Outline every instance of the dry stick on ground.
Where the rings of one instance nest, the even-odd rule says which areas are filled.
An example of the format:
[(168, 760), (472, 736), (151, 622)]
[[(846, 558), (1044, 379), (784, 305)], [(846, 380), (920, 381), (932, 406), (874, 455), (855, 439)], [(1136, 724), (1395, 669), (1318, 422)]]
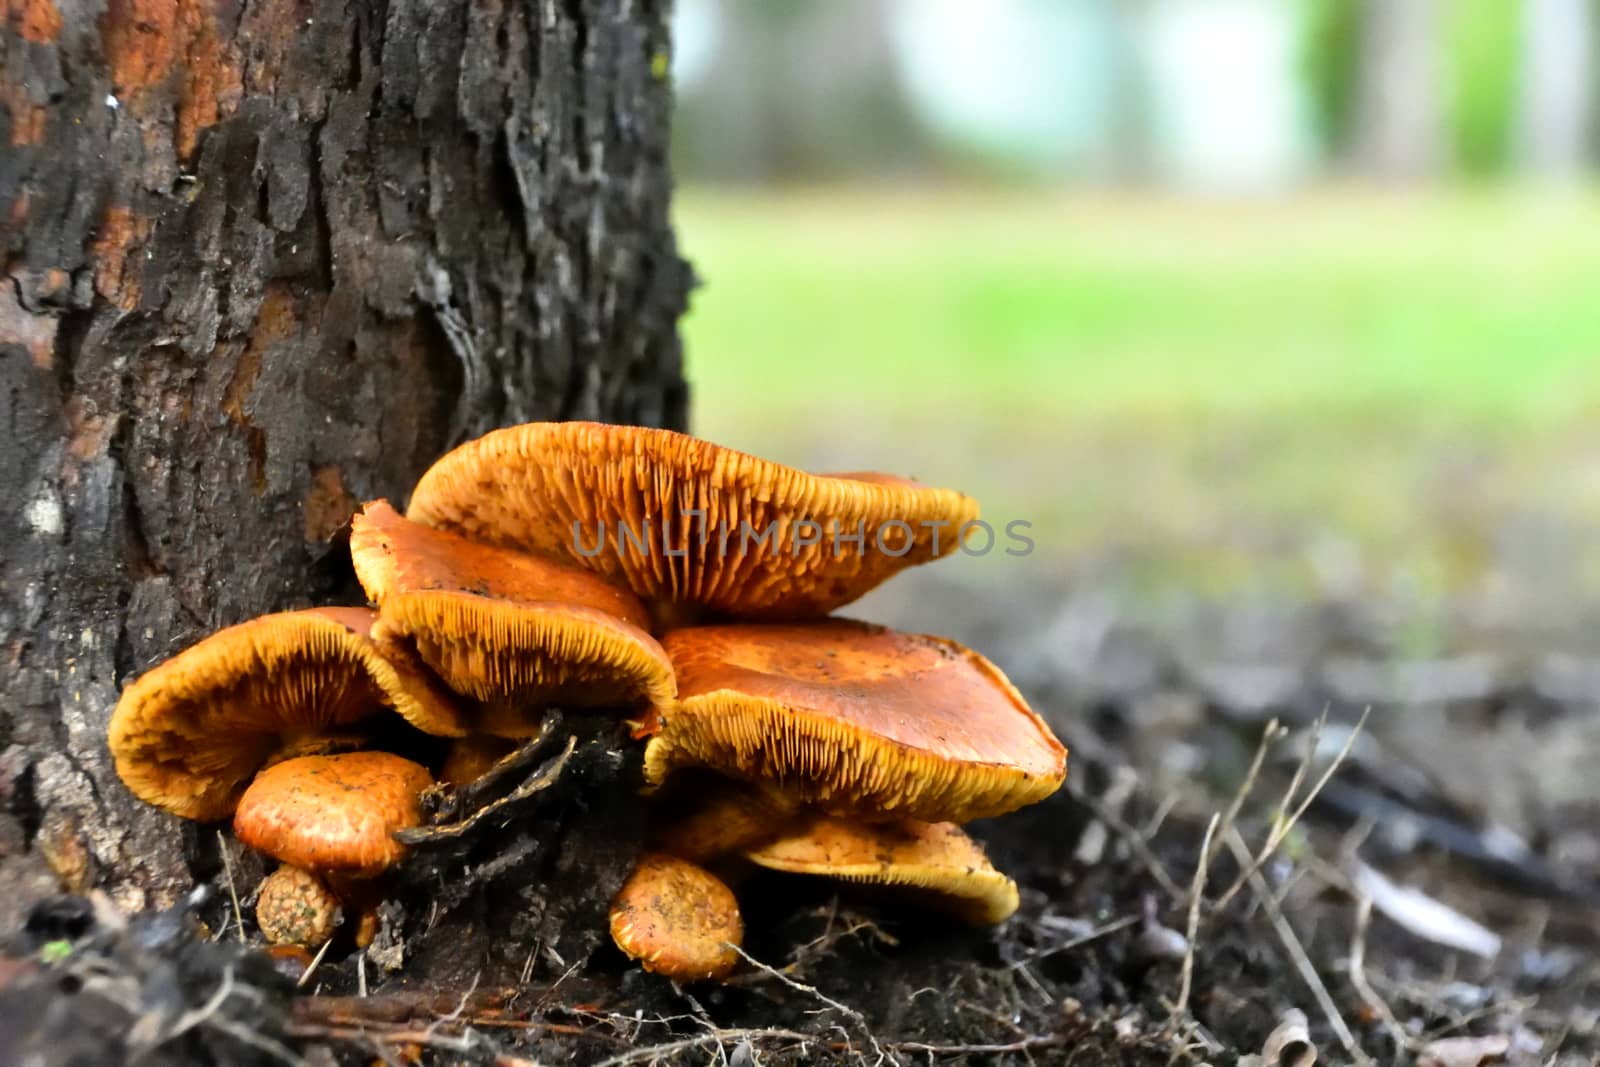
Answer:
[(1181, 899), (1182, 890), (1172, 878), (1140, 832), (1095, 798), (1084, 792), (1070, 776), (1066, 782), (1067, 793), (1075, 800), (1087, 807), (1096, 818), (1117, 832), (1161, 888), (1173, 900)]
[(217, 836), (220, 850), (224, 864), (226, 878), (234, 913), (235, 925), (239, 942), (245, 945), (246, 939), (242, 918), (242, 912), (239, 895), (237, 891), (228, 843), (222, 831), (218, 829)]
[(1413, 1044), (1386, 1001), (1373, 988), (1367, 978), (1364, 965), (1366, 942), (1374, 903), (1370, 895), (1360, 894), (1357, 903), (1357, 913), (1351, 940), (1348, 969), (1351, 982), (1358, 995), (1377, 1012), (1397, 1051), (1415, 1051)]
[(866, 1018), (858, 1011), (824, 994), (814, 987), (801, 982), (754, 958), (737, 945), (730, 945), (738, 955), (751, 965), (797, 991), (809, 994), (827, 1006), (839, 1012), (855, 1023), (877, 1056), (877, 1063), (882, 1063), (887, 1057), (877, 1038), (872, 1032)]
[(1141, 921), (1141, 915), (1127, 915), (1111, 921), (1084, 934), (1057, 945), (1037, 951), (1026, 958), (1012, 963), (1008, 969), (1015, 970), (1023, 970), (1029, 964), (1037, 960), (1079, 948), (1134, 925)]
[[(1319, 1005), (1329, 1025), (1348, 1054), (1358, 1062), (1369, 1063), (1369, 1059), (1357, 1044), (1353, 1035), (1272, 893), (1259, 871), (1252, 869), (1247, 872), (1246, 879), (1297, 971)], [(1235, 828), (1229, 828), (1225, 842), (1241, 866), (1248, 865), (1251, 856), (1248, 846)]]
[(632, 1065), (658, 1062), (681, 1053), (714, 1046), (720, 1048), (727, 1044), (748, 1041), (754, 1044), (771, 1040), (798, 1044), (803, 1047), (822, 1044), (817, 1037), (796, 1031), (777, 1028), (757, 1029), (716, 1029), (710, 1032), (651, 1046), (636, 1048), (599, 1061), (592, 1067), (628, 1067)]
[[(1213, 905), (1214, 912), (1221, 912), (1250, 879), (1254, 877), (1275, 853), (1280, 845), (1344, 762), (1365, 725), (1371, 711), (1369, 704), (1357, 722), (1351, 729), (1341, 749), (1306, 795), (1288, 816), (1282, 814), (1292, 802), (1308, 766), (1315, 758), (1315, 742), (1310, 745), (1281, 804), (1279, 814), (1259, 852), (1252, 859), (1247, 852), (1241, 861), (1242, 869), (1234, 881)], [(1318, 737), (1319, 729), (1312, 734)]]
[(1189, 892), (1189, 902), (1186, 933), (1186, 944), (1181, 969), (1179, 995), (1171, 1010), (1171, 1021), (1175, 1022), (1188, 1013), (1188, 1004), (1192, 986), (1193, 970), (1201, 907), (1210, 859), (1213, 854), (1213, 839), (1223, 816), (1219, 813), (1212, 816), (1204, 836), (1200, 856)]
[[(1223, 832), (1214, 836), (1208, 832), (1198, 868), (1207, 870), (1222, 846), (1225, 833), (1232, 828), (1244, 804), (1256, 785), (1267, 754), (1284, 732), (1279, 721), (1275, 716), (1266, 724), (1246, 773), (1229, 804), (1221, 815), (1220, 823), (1215, 823)], [(1192, 896), (1189, 902), (1192, 906)]]
[(321, 963), (332, 943), (333, 938), (331, 936), (326, 939), (321, 947), (306, 967), (296, 982), (296, 988), (304, 988)]

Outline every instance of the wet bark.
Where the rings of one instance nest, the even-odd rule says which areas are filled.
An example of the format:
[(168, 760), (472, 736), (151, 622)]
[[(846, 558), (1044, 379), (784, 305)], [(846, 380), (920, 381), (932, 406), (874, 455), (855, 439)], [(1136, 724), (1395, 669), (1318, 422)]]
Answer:
[(6, 0), (0, 59), (0, 691), (1, 897), (11, 897), (19, 866), (73, 890), (101, 885), (127, 908), (168, 902), (186, 888), (200, 832), (137, 803), (114, 776), (103, 737), (121, 682), (217, 626), (318, 599), (338, 581), (328, 543), (358, 500), (404, 497), (417, 474), (447, 446), (500, 424), (569, 416), (680, 426), (687, 401), (675, 328), (690, 279), (668, 226), (666, 4), (647, 0), (84, 0)]

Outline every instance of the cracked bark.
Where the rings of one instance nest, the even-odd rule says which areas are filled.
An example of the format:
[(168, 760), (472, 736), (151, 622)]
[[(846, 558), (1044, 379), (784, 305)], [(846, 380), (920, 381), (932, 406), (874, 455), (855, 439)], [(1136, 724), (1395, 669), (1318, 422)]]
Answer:
[[(668, 227), (666, 0), (106, 0), (5, 0), (0, 59), (0, 613), (0, 871), (43, 861), (64, 888), (106, 887), (127, 908), (169, 902), (188, 886), (202, 834), (134, 801), (113, 774), (103, 737), (121, 682), (217, 626), (325, 597), (340, 580), (327, 543), (358, 501), (383, 495), (400, 502), (420, 470), (449, 445), (498, 425), (539, 418), (595, 418), (681, 427), (687, 402), (675, 325), (691, 278)], [(0, 876), (0, 913), (16, 905)]]

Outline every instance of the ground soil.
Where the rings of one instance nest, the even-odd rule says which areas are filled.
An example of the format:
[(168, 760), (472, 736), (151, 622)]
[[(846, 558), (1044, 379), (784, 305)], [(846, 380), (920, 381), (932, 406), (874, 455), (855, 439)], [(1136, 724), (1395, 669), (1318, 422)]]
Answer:
[[(1424, 661), (1396, 654), (1378, 624), (1363, 629), (1326, 605), (1285, 608), (1270, 620), (1225, 613), (1198, 646), (1180, 632), (1113, 619), (1089, 652), (1062, 638), (1061, 621), (1083, 607), (1070, 589), (1002, 622), (972, 621), (962, 636), (1008, 651), (1011, 671), (1073, 749), (1069, 787), (1039, 806), (971, 828), (1022, 888), (1022, 910), (998, 929), (968, 930), (901, 900), (838, 892), (834, 885), (763, 872), (741, 882), (749, 959), (730, 982), (679, 987), (637, 969), (603, 937), (605, 901), (624, 875), (646, 813), (634, 790), (638, 755), (611, 724), (566, 717), (503, 779), (466, 800), (489, 813), (463, 827), (464, 809), (440, 813), (455, 828), (420, 843), (382, 908), (385, 929), (369, 952), (331, 951), (298, 992), (259, 955), (237, 946), (230, 882), (247, 903), (262, 869), (242, 853), (215, 867), (211, 888), (179, 911), (128, 925), (72, 897), (36, 902), (0, 973), (0, 1031), (24, 1049), (87, 1045), (109, 1063), (134, 1032), (165, 1062), (403, 1062), (454, 1063), (1226, 1063), (1261, 1050), (1298, 1011), (1323, 1061), (1589, 1063), (1600, 1051), (1600, 859), (1590, 767), (1596, 714), (1585, 698), (1582, 657), (1517, 659), (1522, 669), (1477, 669), (1449, 651)], [(1282, 805), (1322, 711), (1329, 716), (1295, 794), (1304, 798), (1331, 764), (1337, 771), (1251, 880), (1222, 900), (1241, 870), (1232, 842), (1254, 850), (1297, 804)], [(1461, 932), (1455, 917), (1423, 937), (1400, 926), (1424, 898), (1502, 939), (1490, 957), (1441, 944)], [(1362, 880), (1370, 871), (1418, 892), (1409, 911), (1388, 898), (1364, 913)], [(1189, 909), (1209, 827), (1215, 853)], [(1257, 750), (1264, 755), (1246, 796), (1235, 804)], [(1354, 741), (1350, 732), (1367, 706), (1374, 709)], [(1271, 1057), (1293, 1063), (1301, 1044)]]

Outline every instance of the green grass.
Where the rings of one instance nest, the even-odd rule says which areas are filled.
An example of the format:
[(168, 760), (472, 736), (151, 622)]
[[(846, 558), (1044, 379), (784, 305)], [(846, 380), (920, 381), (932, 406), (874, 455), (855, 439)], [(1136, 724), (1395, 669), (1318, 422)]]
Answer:
[(1029, 517), (1048, 556), (1069, 561), (1109, 549), (1138, 558), (1153, 579), (1217, 584), (1326, 582), (1329, 554), (1350, 556), (1361, 581), (1451, 588), (1488, 579), (1506, 520), (1518, 515), (1586, 528), (1600, 516), (1600, 344), (1600, 197), (1479, 191), (1407, 195), (1332, 190), (1268, 203), (1189, 202), (1106, 194), (885, 189), (752, 194), (690, 188), (678, 198), (682, 245), (704, 281), (684, 325), (698, 433), (807, 466), (900, 470), (980, 494), (989, 515)]

